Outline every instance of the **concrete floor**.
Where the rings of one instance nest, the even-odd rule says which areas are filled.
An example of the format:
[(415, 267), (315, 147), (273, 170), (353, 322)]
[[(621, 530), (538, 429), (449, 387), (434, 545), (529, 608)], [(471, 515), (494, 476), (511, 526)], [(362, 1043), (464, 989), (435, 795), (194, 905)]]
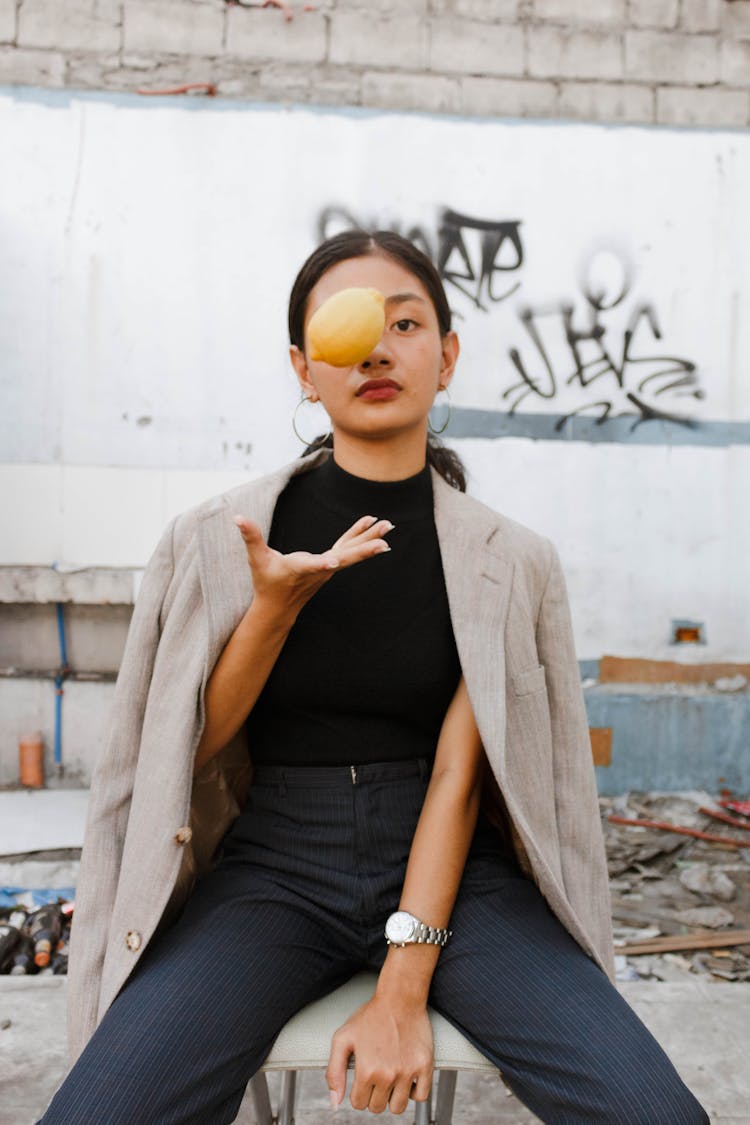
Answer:
[[(670, 1055), (686, 1082), (704, 1104), (714, 1125), (750, 1125), (750, 984), (709, 982), (698, 978), (677, 983), (625, 982), (619, 988)], [(42, 1112), (65, 1072), (65, 978), (0, 978), (0, 1125), (31, 1125)], [(459, 1074), (454, 1117), (458, 1125), (529, 1125), (538, 1119), (507, 1094), (499, 1078), (467, 1074)], [(300, 1125), (330, 1125), (333, 1119), (322, 1071), (302, 1074), (299, 1090), (297, 1119)], [(336, 1125), (361, 1125), (364, 1117), (345, 1103), (335, 1114)], [(248, 1125), (253, 1121), (252, 1112), (243, 1110), (238, 1122)], [(411, 1121), (411, 1113), (401, 1117), (381, 1116), (382, 1121)], [(278, 1077), (271, 1074), (269, 1082), (274, 1103)]]

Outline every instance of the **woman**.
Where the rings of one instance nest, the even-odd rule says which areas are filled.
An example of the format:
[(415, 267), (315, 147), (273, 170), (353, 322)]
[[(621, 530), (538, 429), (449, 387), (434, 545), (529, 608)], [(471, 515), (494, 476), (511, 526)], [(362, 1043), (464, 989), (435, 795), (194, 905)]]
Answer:
[[(304, 398), (322, 401), (331, 419), (332, 437), (289, 466), (185, 513), (170, 524), (146, 570), (120, 671), (111, 734), (94, 778), (73, 935), (69, 1003), (71, 1056), (78, 1059), (42, 1122), (230, 1122), (280, 1028), (294, 1012), (367, 966), (379, 972), (375, 994), (334, 1035), (326, 1077), (334, 1106), (345, 1097), (347, 1059), (355, 1054), (352, 1106), (399, 1113), (428, 1094), (433, 1062), (427, 999), (494, 1061), (517, 1094), (543, 1121), (645, 1123), (706, 1122), (708, 1118), (612, 984), (606, 872), (587, 729), (562, 572), (552, 543), (465, 495), (461, 463), (427, 436), (430, 405), (452, 379), (459, 350), (441, 280), (427, 258), (396, 234), (350, 232), (324, 242), (301, 268), (290, 301), (291, 360)], [(362, 363), (345, 369), (310, 360), (306, 325), (323, 300), (350, 286), (376, 287), (387, 299), (383, 339)]]

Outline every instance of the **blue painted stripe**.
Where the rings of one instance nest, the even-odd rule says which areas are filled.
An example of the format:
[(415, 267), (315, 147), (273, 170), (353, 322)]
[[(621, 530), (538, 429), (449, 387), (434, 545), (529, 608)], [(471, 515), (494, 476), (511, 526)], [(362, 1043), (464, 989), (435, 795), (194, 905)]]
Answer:
[[(552, 413), (514, 413), (454, 406), (446, 435), (455, 438), (476, 438), (495, 439), (507, 437), (527, 437), (535, 440), (667, 445), (693, 445), (721, 447), (750, 444), (750, 421), (691, 420), (679, 422), (656, 419), (644, 419), (639, 415), (623, 415), (601, 421), (596, 418), (579, 415), (568, 417)], [(435, 426), (443, 421), (440, 411), (435, 408)]]

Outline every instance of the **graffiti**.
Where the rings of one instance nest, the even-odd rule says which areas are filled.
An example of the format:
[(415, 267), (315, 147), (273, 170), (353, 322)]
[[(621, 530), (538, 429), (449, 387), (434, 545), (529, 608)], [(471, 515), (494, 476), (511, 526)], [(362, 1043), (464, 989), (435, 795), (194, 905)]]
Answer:
[[(697, 377), (695, 362), (663, 351), (657, 345), (663, 337), (655, 306), (650, 301), (635, 301), (622, 328), (626, 300), (631, 296), (632, 275), (624, 256), (599, 249), (584, 264), (578, 283), (584, 303), (583, 311), (571, 300), (512, 309), (527, 336), (524, 348), (512, 347), (505, 353), (516, 378), (500, 395), (512, 415), (526, 400), (553, 400), (564, 409), (556, 424), (557, 431), (575, 414), (593, 413), (600, 424), (611, 416), (636, 414), (635, 424), (657, 419), (691, 425), (690, 419), (669, 409), (675, 398), (704, 399)], [(484, 220), (443, 207), (434, 230), (420, 223), (406, 224), (397, 219), (364, 221), (343, 205), (330, 205), (321, 211), (317, 222), (320, 240), (347, 229), (388, 229), (409, 239), (433, 261), (448, 291), (467, 299), (476, 311), (487, 314), (519, 290), (522, 283), (517, 275), (525, 261), (520, 220)], [(451, 308), (454, 316), (466, 321), (466, 301), (459, 301), (463, 308)]]
[[(519, 269), (523, 263), (523, 252), (518, 221), (488, 221), (477, 219), (447, 209), (443, 212), (439, 233), (438, 269), (444, 281), (454, 286), (471, 300), (479, 310), (488, 311), (483, 297), (493, 304), (503, 301), (519, 288), (520, 280), (499, 294), (493, 291), (493, 283), (496, 273), (504, 274)], [(467, 246), (467, 237), (472, 232), (479, 232), (479, 252), (474, 262)]]
[(402, 235), (414, 243), (434, 262), (443, 281), (467, 297), (480, 311), (489, 312), (488, 304), (496, 304), (504, 300), (519, 288), (521, 282), (516, 282), (499, 293), (495, 291), (496, 274), (504, 275), (520, 269), (524, 259), (519, 220), (485, 220), (461, 214), (448, 208), (442, 208), (436, 233), (430, 233), (421, 225), (405, 226), (395, 219), (383, 224), (375, 220), (365, 225), (346, 207), (333, 205), (323, 209), (318, 220), (318, 236), (322, 240), (344, 230), (367, 229), (386, 229)]
[(419, 225), (405, 226), (397, 220), (383, 221), (373, 219), (363, 222), (344, 206), (332, 205), (322, 209), (318, 218), (318, 236), (321, 241), (343, 231), (352, 230), (388, 230), (401, 235), (411, 241), (434, 262), (436, 258), (436, 238)]
[(517, 313), (535, 353), (535, 370), (517, 347), (509, 350), (509, 358), (520, 379), (501, 393), (513, 414), (528, 396), (554, 400), (565, 386), (584, 390), (596, 383), (597, 399), (589, 400), (563, 414), (555, 426), (560, 430), (568, 417), (585, 412), (598, 412), (597, 421), (603, 422), (613, 414), (639, 414), (635, 424), (656, 418), (690, 425), (689, 419), (662, 407), (662, 396), (702, 399), (705, 393), (698, 384), (695, 364), (689, 359), (661, 352), (652, 345), (663, 338), (656, 311), (650, 302), (635, 303), (621, 332), (604, 320), (629, 295), (630, 281), (626, 270), (620, 262), (622, 279), (612, 295), (607, 296), (605, 288), (583, 281), (581, 287), (586, 306), (587, 323), (575, 325), (575, 305), (566, 302), (537, 308), (525, 307)]

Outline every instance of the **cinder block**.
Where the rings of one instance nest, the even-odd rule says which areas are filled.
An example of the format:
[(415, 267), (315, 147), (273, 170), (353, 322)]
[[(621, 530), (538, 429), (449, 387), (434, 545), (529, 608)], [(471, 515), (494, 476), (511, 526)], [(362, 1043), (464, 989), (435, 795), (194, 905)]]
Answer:
[[(78, 89), (112, 90), (132, 92), (148, 81), (142, 72), (135, 74), (128, 68), (123, 68), (119, 55), (102, 55), (85, 52), (67, 54), (66, 85)], [(181, 77), (180, 82), (187, 81)]]
[(14, 41), (16, 37), (16, 5), (15, 0), (0, 0), (0, 43), (10, 43)]
[(561, 83), (559, 102), (559, 116), (583, 120), (613, 122), (640, 122), (651, 123), (654, 119), (654, 93), (648, 86), (631, 84), (581, 83)]
[(722, 31), (731, 35), (750, 36), (750, 0), (733, 0), (729, 2), (725, 0), (722, 5), (721, 20)]
[(490, 24), (465, 20), (446, 20), (433, 21), (430, 30), (430, 70), (441, 72), (481, 75), (522, 75), (524, 71), (524, 28), (507, 24)]
[(683, 29), (693, 32), (718, 30), (721, 22), (721, 7), (724, 0), (681, 0), (680, 25)]
[(543, 118), (555, 116), (557, 112), (557, 87), (553, 82), (516, 79), (504, 79), (477, 77), (465, 77), (461, 83), (463, 96), (462, 105), (463, 112), (476, 115), (522, 118)]
[(750, 86), (750, 39), (727, 39), (722, 42), (720, 49), (720, 73), (721, 81), (727, 85), (745, 87)]
[(290, 103), (326, 105), (358, 105), (360, 100), (361, 75), (357, 72), (332, 73), (325, 68), (302, 68), (295, 65), (275, 64), (261, 67), (258, 77), (257, 95), (262, 99)]
[[(126, 63), (122, 59), (118, 66), (111, 66), (106, 58), (81, 54), (68, 57), (67, 85), (72, 87), (102, 89), (115, 91), (134, 92), (140, 89), (147, 91), (156, 91), (198, 83), (208, 83), (217, 84), (219, 77), (223, 77), (222, 60), (211, 60), (194, 56), (175, 57), (152, 55), (150, 68), (145, 69), (141, 55)], [(205, 91), (197, 89), (184, 94), (185, 100), (200, 99), (206, 96)], [(227, 76), (234, 76), (231, 67), (227, 66)]]
[(428, 13), (428, 0), (346, 0), (346, 8), (350, 10), (364, 10), (368, 12), (375, 12), (385, 15), (394, 15), (399, 16), (406, 15), (426, 17)]
[(299, 12), (292, 21), (287, 21), (281, 11), (268, 9), (257, 11), (234, 7), (227, 11), (227, 27), (226, 54), (240, 58), (314, 63), (323, 61), (326, 53), (326, 18), (319, 12)]
[(690, 87), (664, 87), (656, 90), (656, 119), (658, 123), (671, 125), (744, 126), (750, 123), (750, 92)]
[(53, 88), (65, 86), (66, 62), (64, 55), (55, 52), (36, 50), (27, 50), (9, 46), (0, 48), (0, 85), (30, 85)]
[(63, 3), (58, 0), (23, 0), (18, 12), (18, 46), (53, 48), (62, 51), (69, 50), (110, 51), (119, 49), (121, 38), (121, 16), (119, 0), (67, 0)]
[(623, 51), (622, 38), (618, 35), (594, 31), (569, 31), (551, 27), (529, 28), (529, 73), (534, 77), (564, 78), (621, 79), (623, 71)]
[(222, 52), (224, 21), (224, 12), (213, 4), (187, 3), (181, 0), (124, 0), (124, 30), (123, 43), (125, 51), (140, 52), (157, 52), (201, 56), (216, 56)]
[(629, 7), (629, 22), (634, 27), (658, 27), (671, 29), (676, 27), (679, 13), (679, 0), (630, 0)]
[(337, 11), (331, 18), (329, 60), (334, 64), (370, 67), (391, 67), (416, 71), (426, 67), (428, 55), (427, 23), (419, 18), (374, 18), (370, 15), (358, 12)]
[(698, 81), (707, 84), (718, 80), (718, 41), (715, 36), (645, 31), (628, 31), (625, 36), (625, 69), (626, 77), (639, 80), (690, 85)]
[(366, 72), (362, 78), (361, 102), (363, 106), (400, 110), (415, 110), (438, 113), (456, 113), (461, 111), (461, 94), (459, 79), (434, 75), (374, 72)]
[(521, 0), (431, 0), (431, 10), (434, 16), (443, 17), (458, 17), (473, 20), (496, 22), (512, 22), (519, 17), (521, 9)]
[(613, 26), (623, 26), (627, 21), (627, 13), (626, 0), (591, 0), (587, 3), (576, 0), (533, 0), (533, 15), (536, 19), (560, 23), (570, 26), (591, 24)]

